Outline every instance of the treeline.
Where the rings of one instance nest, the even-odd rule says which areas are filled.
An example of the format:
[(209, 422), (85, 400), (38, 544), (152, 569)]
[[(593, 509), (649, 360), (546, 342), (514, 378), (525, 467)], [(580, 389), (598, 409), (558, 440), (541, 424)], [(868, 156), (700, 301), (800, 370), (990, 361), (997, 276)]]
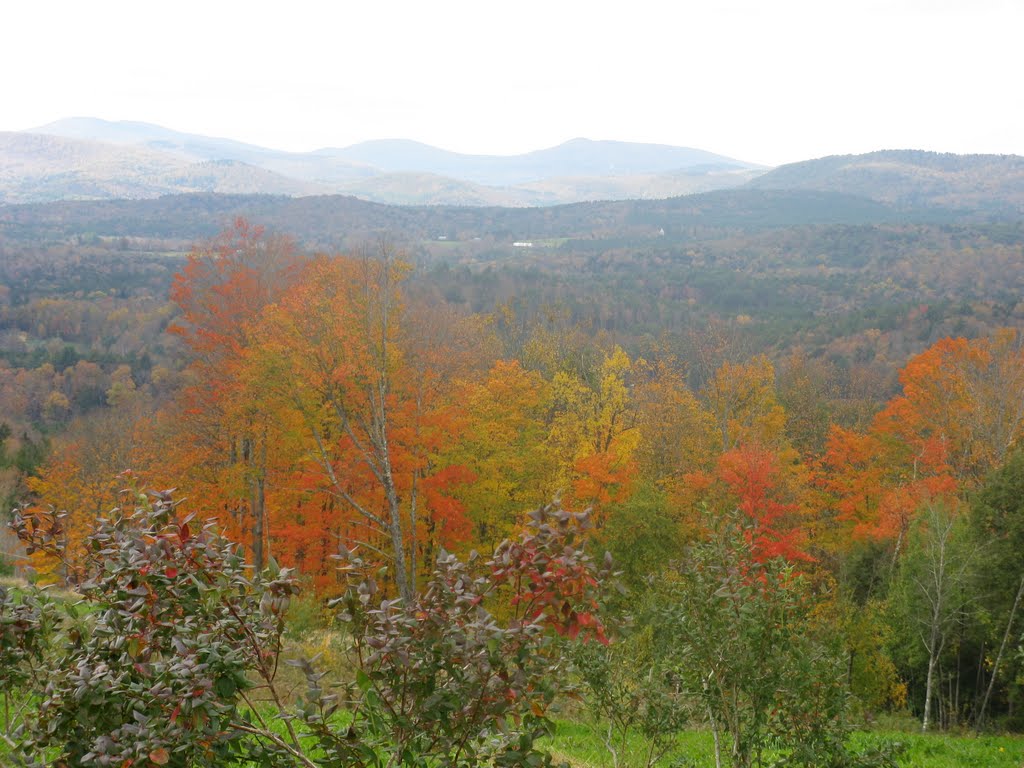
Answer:
[(340, 195), (293, 198), (265, 195), (227, 195), (205, 194), (173, 195), (151, 200), (74, 201), (8, 206), (0, 209), (0, 238), (13, 244), (58, 242), (89, 233), (115, 238), (128, 237), (195, 240), (213, 236), (226, 222), (239, 215), (257, 219), (278, 230), (286, 230), (310, 244), (323, 248), (361, 242), (377, 233), (388, 232), (405, 240), (435, 239), (442, 235), (454, 240), (491, 237), (503, 241), (570, 236), (601, 239), (650, 237), (663, 228), (669, 236), (718, 236), (737, 229), (746, 231), (826, 223), (857, 224), (894, 221), (955, 222), (971, 216), (962, 212), (920, 210), (909, 214), (861, 197), (825, 192), (731, 190), (660, 200), (636, 200), (580, 203), (542, 208), (447, 206), (397, 206), (380, 204)]

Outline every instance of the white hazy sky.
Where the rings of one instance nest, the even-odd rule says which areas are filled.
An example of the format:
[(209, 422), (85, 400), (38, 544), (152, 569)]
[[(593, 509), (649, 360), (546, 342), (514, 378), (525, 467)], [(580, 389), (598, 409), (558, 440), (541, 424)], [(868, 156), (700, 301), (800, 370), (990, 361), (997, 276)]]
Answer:
[(412, 138), (456, 151), (509, 154), (547, 147), (577, 136), (691, 146), (766, 165), (885, 148), (1024, 154), (1024, 0), (617, 0), (474, 0), (321, 0), (256, 1), (195, 0), (5, 0), (0, 11), (0, 130), (22, 130), (72, 115), (141, 121), (298, 152), (378, 138)]

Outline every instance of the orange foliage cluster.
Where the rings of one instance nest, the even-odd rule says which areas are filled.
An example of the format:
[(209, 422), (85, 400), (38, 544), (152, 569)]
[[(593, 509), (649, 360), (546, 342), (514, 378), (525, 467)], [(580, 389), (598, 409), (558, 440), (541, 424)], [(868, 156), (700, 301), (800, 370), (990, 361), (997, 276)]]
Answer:
[(900, 374), (903, 393), (890, 400), (863, 434), (833, 426), (815, 472), (817, 485), (824, 493), (824, 501), (837, 512), (837, 542), (872, 539), (902, 541), (912, 519), (927, 501), (942, 499), (954, 500), (957, 495), (975, 487), (990, 471), (1001, 465), (1019, 437), (1024, 419), (1024, 352), (1017, 332), (1005, 329), (992, 337), (973, 340), (945, 338), (910, 360)]

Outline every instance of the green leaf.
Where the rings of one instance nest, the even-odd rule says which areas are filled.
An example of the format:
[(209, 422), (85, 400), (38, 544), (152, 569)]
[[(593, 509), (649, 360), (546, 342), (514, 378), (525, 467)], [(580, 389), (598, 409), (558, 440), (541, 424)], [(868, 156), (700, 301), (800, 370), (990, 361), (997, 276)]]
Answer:
[(221, 698), (228, 699), (234, 696), (237, 690), (237, 686), (234, 680), (229, 677), (219, 677), (214, 684), (214, 689)]
[(357, 670), (356, 677), (356, 683), (359, 689), (364, 692), (368, 691), (372, 686), (372, 682), (369, 676), (362, 670)]

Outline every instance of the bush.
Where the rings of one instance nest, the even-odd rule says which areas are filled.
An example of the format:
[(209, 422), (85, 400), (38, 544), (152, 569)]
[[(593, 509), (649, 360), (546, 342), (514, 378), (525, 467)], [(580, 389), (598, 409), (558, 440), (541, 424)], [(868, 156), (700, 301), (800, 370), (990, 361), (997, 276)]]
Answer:
[[(693, 719), (692, 706), (675, 672), (657, 652), (650, 626), (642, 626), (609, 645), (587, 644), (573, 648), (574, 664), (583, 684), (583, 691), (593, 729), (612, 758), (612, 766), (652, 766), (675, 748), (683, 731)], [(635, 744), (635, 736), (642, 738), (644, 747)]]
[(826, 629), (815, 622), (813, 595), (805, 578), (779, 558), (758, 562), (752, 547), (753, 533), (738, 512), (713, 521), (711, 538), (692, 547), (685, 562), (667, 572), (655, 586), (651, 620), (654, 631), (654, 646), (662, 650), (659, 662), (670, 666), (709, 723), (719, 751), (737, 768), (763, 764), (766, 752), (782, 753), (784, 765), (818, 768), (856, 764), (844, 748), (847, 732), (846, 714), (849, 696), (843, 682), (844, 672), (839, 651)]
[[(604, 640), (604, 627), (595, 615), (602, 573), (580, 547), (590, 519), (549, 506), (533, 513), (531, 533), (501, 545), (487, 561), (473, 555), (466, 564), (444, 553), (422, 595), (409, 602), (384, 599), (363, 563), (351, 553), (343, 564), (352, 586), (336, 604), (346, 625), (357, 670), (354, 683), (331, 684), (309, 659), (292, 662), (304, 673), (309, 688), (294, 712), (286, 703), (277, 676), (288, 607), (299, 586), (288, 570), (275, 565), (254, 576), (239, 549), (207, 525), (198, 528), (190, 516), (180, 520), (169, 491), (136, 497), (133, 512), (114, 511), (87, 539), (86, 579), (80, 586), (84, 605), (68, 607), (55, 648), (42, 649), (51, 610), (34, 597), (15, 602), (5, 591), (0, 602), (0, 663), (4, 691), (39, 680), (26, 672), (47, 653), (48, 683), (29, 689), (40, 705), (24, 726), (7, 737), (17, 763), (27, 766), (306, 766), (475, 766), (487, 761), (500, 766), (538, 766), (550, 760), (535, 748), (536, 738), (549, 732), (548, 709), (566, 679), (556, 635)], [(60, 526), (59, 514), (18, 520), (19, 534), (31, 545), (58, 556), (61, 537), (46, 525)], [(501, 623), (486, 609), (488, 604), (508, 603), (511, 619)], [(255, 702), (256, 680), (262, 699)]]
[[(416, 765), (447, 766), (539, 766), (551, 760), (536, 748), (536, 740), (551, 731), (547, 711), (564, 685), (568, 669), (555, 636), (605, 641), (604, 629), (596, 614), (600, 582), (604, 575), (578, 545), (589, 524), (589, 517), (549, 506), (532, 513), (532, 532), (501, 545), (487, 561), (472, 553), (466, 564), (443, 552), (423, 593), (409, 603), (382, 598), (364, 563), (351, 554), (345, 560), (354, 584), (345, 597), (333, 602), (351, 633), (359, 673), (344, 699), (359, 702), (348, 710), (347, 729), (340, 730), (331, 723), (342, 699), (325, 693), (320, 676), (310, 664), (304, 664), (311, 686), (303, 712), (305, 723), (318, 738), (318, 748), (331, 757), (328, 764), (341, 766)], [(488, 603), (509, 605), (511, 619), (501, 623), (487, 608)]]
[(3, 720), (0, 724), (0, 733), (4, 746), (0, 750), (0, 754), (17, 745), (23, 725), (33, 703), (31, 691), (41, 689), (47, 677), (47, 663), (55, 620), (56, 605), (37, 591), (0, 586), (0, 697), (3, 703)]
[[(209, 525), (195, 529), (190, 517), (179, 522), (169, 493), (139, 497), (135, 509), (100, 521), (88, 540), (87, 580), (79, 586), (86, 606), (69, 610), (62, 629), (63, 646), (53, 659), (48, 684), (40, 693), (38, 712), (20, 745), (25, 763), (42, 766), (41, 755), (49, 755), (48, 765), (160, 765), (181, 766), (227, 764), (239, 748), (240, 697), (250, 685), (248, 673), (271, 674), (288, 597), (296, 590), (286, 571), (277, 578), (251, 579), (240, 549), (218, 536)], [(46, 535), (39, 535), (39, 546), (46, 546)]]

